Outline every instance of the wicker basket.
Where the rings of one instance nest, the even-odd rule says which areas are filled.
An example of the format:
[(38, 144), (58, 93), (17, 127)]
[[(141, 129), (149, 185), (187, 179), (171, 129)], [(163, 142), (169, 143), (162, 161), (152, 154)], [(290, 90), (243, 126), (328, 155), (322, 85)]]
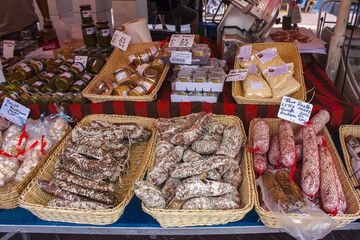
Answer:
[[(345, 142), (345, 138), (350, 135), (352, 135), (356, 137), (360, 137), (360, 126), (358, 125), (342, 125), (339, 130), (339, 135), (341, 146), (343, 153), (346, 167), (352, 183), (354, 187), (358, 187), (360, 185), (359, 184), (356, 179), (353, 168), (351, 164), (351, 158), (348, 152)], [(360, 190), (356, 188), (357, 193), (360, 195)]]
[[(209, 225), (224, 224), (241, 220), (253, 207), (253, 189), (252, 184), (249, 180), (255, 178), (250, 175), (254, 174), (250, 171), (247, 159), (248, 156), (245, 150), (243, 153), (241, 163), (241, 170), (243, 178), (243, 182), (239, 189), (239, 192), (241, 196), (241, 208), (234, 210), (179, 210), (157, 209), (153, 209), (148, 207), (142, 202), (142, 210), (156, 219), (162, 227), (175, 227), (196, 226)], [(214, 115), (213, 119), (217, 120), (223, 124), (227, 125), (232, 124), (237, 124), (241, 129), (244, 139), (246, 136), (242, 122), (238, 117), (230, 116)], [(155, 161), (154, 160), (148, 165), (152, 168)], [(181, 119), (180, 117), (175, 119)]]
[(33, 170), (23, 178), (20, 182), (9, 189), (8, 190), (6, 186), (0, 188), (0, 208), (7, 209), (12, 209), (18, 207), (18, 202), (20, 194), (35, 176), (39, 171), (39, 170), (45, 163), (52, 154), (57, 147), (61, 142), (64, 137), (71, 131), (71, 127), (69, 129), (60, 141), (57, 142), (50, 150), (46, 156), (41, 159)]
[[(296, 44), (290, 43), (256, 43), (252, 44), (246, 44), (241, 46), (252, 45), (253, 50), (261, 51), (270, 48), (276, 47), (281, 58), (287, 63), (294, 62), (294, 77), (300, 84), (300, 89), (296, 92), (289, 96), (289, 97), (303, 101), (307, 100), (306, 99), (306, 90), (304, 81), (302, 63), (298, 48)], [(268, 105), (278, 105), (281, 103), (281, 99), (276, 100), (271, 98), (249, 98), (244, 96), (244, 92), (243, 87), (241, 81), (237, 81), (232, 83), (232, 95), (237, 103), (240, 104)], [(238, 59), (235, 59), (234, 68), (237, 69), (241, 69), (239, 64)], [(240, 46), (238, 52), (238, 54), (240, 50)]]
[(116, 185), (115, 193), (122, 199), (118, 205), (114, 209), (100, 210), (86, 210), (70, 208), (48, 207), (47, 204), (54, 197), (46, 193), (38, 188), (36, 183), (38, 179), (53, 180), (52, 174), (55, 164), (58, 160), (58, 154), (65, 146), (71, 136), (71, 133), (65, 138), (54, 152), (47, 163), (40, 171), (39, 173), (28, 186), (21, 195), (19, 200), (20, 206), (30, 211), (35, 215), (44, 220), (76, 223), (100, 225), (104, 225), (114, 223), (119, 219), (123, 212), (125, 207), (132, 198), (134, 191), (132, 186), (134, 181), (141, 180), (144, 176), (147, 168), (148, 162), (152, 160), (155, 156), (154, 146), (155, 147), (154, 135), (155, 130), (153, 126), (154, 119), (141, 117), (112, 115), (95, 115), (87, 116), (79, 122), (77, 126), (85, 125), (91, 121), (96, 120), (119, 123), (128, 122), (134, 122), (140, 124), (145, 127), (152, 130), (152, 136), (149, 141), (135, 144), (131, 146), (130, 159), (130, 170), (129, 174), (122, 177), (122, 182), (123, 186), (120, 188), (118, 183), (114, 184)]
[(125, 52), (117, 48), (115, 48), (110, 57), (101, 71), (88, 85), (83, 91), (83, 96), (90, 100), (90, 101), (94, 103), (110, 101), (142, 101), (146, 102), (155, 100), (157, 96), (157, 93), (161, 86), (167, 74), (170, 65), (168, 64), (165, 65), (163, 72), (158, 80), (157, 84), (154, 89), (150, 94), (141, 96), (129, 96), (107, 95), (103, 95), (95, 94), (94, 90), (96, 83), (105, 77), (111, 74), (117, 70), (128, 66), (128, 61), (127, 56), (133, 53), (136, 53), (140, 51), (155, 45), (156, 43), (148, 42), (150, 43), (133, 43), (129, 44), (127, 51)]
[[(329, 214), (330, 217), (335, 220), (338, 224), (337, 228), (342, 227), (355, 220), (359, 218), (360, 206), (360, 202), (359, 198), (350, 182), (343, 165), (340, 157), (333, 142), (331, 137), (326, 127), (320, 132), (326, 136), (327, 145), (331, 152), (334, 160), (335, 166), (342, 184), (346, 197), (348, 204), (348, 208), (345, 214), (339, 214), (335, 216)], [(258, 189), (255, 185), (255, 174), (253, 173), (253, 181), (255, 193), (255, 209), (259, 216), (261, 220), (267, 227), (276, 228), (283, 228), (276, 222), (275, 218), (271, 212), (265, 210), (260, 206)], [(277, 133), (277, 125), (281, 119), (270, 118), (268, 119), (263, 119), (269, 122), (270, 128), (270, 135), (273, 136)], [(249, 133), (249, 141), (250, 149), (252, 146), (252, 134), (254, 123), (260, 119), (254, 119), (250, 122)], [(294, 123), (292, 123), (293, 128), (294, 132), (300, 130), (302, 126)], [(249, 161), (250, 159), (249, 165), (253, 166), (253, 156), (250, 154)], [(301, 219), (301, 214), (292, 214), (292, 217), (295, 218)], [(250, 171), (254, 172), (253, 168), (252, 166)]]

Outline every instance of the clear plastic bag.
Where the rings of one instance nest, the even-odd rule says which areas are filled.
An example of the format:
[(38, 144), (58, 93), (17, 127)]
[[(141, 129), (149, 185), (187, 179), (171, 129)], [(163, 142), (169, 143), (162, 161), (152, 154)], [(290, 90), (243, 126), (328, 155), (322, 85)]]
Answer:
[[(298, 239), (305, 240), (320, 239), (326, 236), (326, 235), (337, 227), (337, 222), (311, 202), (304, 197), (305, 204), (296, 209), (288, 211), (286, 201), (279, 200), (277, 203), (275, 200), (279, 196), (273, 193), (273, 190), (269, 189), (265, 174), (256, 180), (260, 187), (261, 191), (262, 199), (277, 221), (289, 234)], [(276, 174), (274, 170), (271, 174)]]

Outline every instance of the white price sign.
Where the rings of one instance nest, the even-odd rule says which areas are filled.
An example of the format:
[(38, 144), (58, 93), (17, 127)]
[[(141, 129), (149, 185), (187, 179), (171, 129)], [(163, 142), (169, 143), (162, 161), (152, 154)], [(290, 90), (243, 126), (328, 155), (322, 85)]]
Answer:
[(15, 41), (13, 40), (4, 40), (3, 43), (3, 57), (6, 58), (10, 58), (14, 56)]
[(192, 54), (191, 52), (181, 51), (172, 51), (171, 53), (170, 62), (174, 64), (191, 64), (192, 62)]
[(120, 49), (124, 51), (126, 51), (130, 42), (131, 38), (132, 37), (120, 31), (116, 30), (113, 36), (111, 41), (111, 45)]
[(80, 63), (86, 68), (87, 60), (88, 60), (88, 56), (75, 56), (75, 62)]
[(230, 70), (230, 71), (226, 79), (227, 82), (236, 81), (241, 81), (245, 80), (246, 76), (247, 76), (248, 70), (246, 69), (233, 69), (235, 70)]
[(284, 96), (280, 105), (277, 117), (302, 125), (309, 121), (313, 105), (299, 100)]
[(171, 37), (169, 44), (169, 47), (192, 47), (194, 43), (195, 37), (195, 35), (185, 34), (173, 34)]
[(10, 121), (20, 126), (22, 126), (25, 122), (30, 112), (30, 109), (6, 97), (1, 107), (0, 112), (0, 116), (5, 118)]
[(5, 82), (6, 81), (2, 70), (3, 70), (2, 62), (0, 60), (0, 82)]

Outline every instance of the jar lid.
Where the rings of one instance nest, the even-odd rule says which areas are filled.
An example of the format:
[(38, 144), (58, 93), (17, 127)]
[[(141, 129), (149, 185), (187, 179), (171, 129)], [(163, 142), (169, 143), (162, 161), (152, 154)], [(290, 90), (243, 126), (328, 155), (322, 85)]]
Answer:
[(144, 76), (151, 78), (153, 78), (157, 77), (158, 73), (155, 69), (146, 69), (144, 72)]
[(144, 79), (148, 81), (153, 83), (155, 86), (157, 83), (154, 79), (147, 77), (143, 77)]
[(145, 86), (144, 86), (140, 84), (136, 86), (139, 87), (143, 89), (145, 92), (147, 96), (148, 92)]
[(108, 24), (108, 21), (106, 20), (100, 20), (96, 21), (96, 24)]

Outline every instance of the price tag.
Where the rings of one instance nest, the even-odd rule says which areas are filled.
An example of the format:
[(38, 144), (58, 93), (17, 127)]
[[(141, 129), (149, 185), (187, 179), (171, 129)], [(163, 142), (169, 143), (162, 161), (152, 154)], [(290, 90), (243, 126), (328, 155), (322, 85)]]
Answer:
[(0, 116), (5, 118), (10, 121), (20, 126), (22, 126), (25, 122), (30, 112), (30, 109), (6, 97), (1, 107), (0, 112)]
[(289, 71), (288, 65), (284, 64), (286, 65), (283, 65), (275, 67), (268, 67), (268, 75), (269, 77), (278, 75), (288, 73)]
[(238, 56), (236, 57), (241, 61), (249, 61), (251, 54), (252, 46), (250, 45), (248, 46), (244, 46), (240, 48), (240, 51)]
[(4, 40), (3, 43), (3, 57), (6, 58), (10, 58), (14, 56), (15, 41), (13, 40)]
[(236, 81), (242, 81), (246, 78), (248, 71), (247, 69), (233, 69), (235, 70), (230, 70), (230, 71), (226, 79), (227, 82)]
[(3, 82), (5, 82), (6, 81), (3, 73), (3, 68), (1, 60), (0, 62), (0, 83)]
[(255, 54), (255, 55), (261, 62), (262, 63), (264, 64), (265, 63), (271, 59), (277, 56), (277, 54), (270, 48), (268, 48), (260, 52)]
[(75, 56), (75, 62), (80, 63), (85, 67), (86, 67), (88, 56)]
[(120, 49), (124, 51), (126, 51), (130, 42), (131, 38), (132, 37), (120, 31), (116, 30), (113, 36), (111, 41), (111, 45)]
[(191, 64), (192, 62), (192, 54), (191, 52), (181, 51), (172, 51), (171, 53), (170, 62), (174, 64)]
[(192, 47), (194, 43), (195, 37), (195, 35), (189, 35), (191, 34), (186, 35), (182, 34), (173, 34), (171, 37), (169, 44), (169, 47)]
[(308, 122), (310, 117), (313, 105), (299, 100), (284, 96), (280, 105), (277, 117), (280, 118), (302, 125), (303, 125), (307, 122)]

